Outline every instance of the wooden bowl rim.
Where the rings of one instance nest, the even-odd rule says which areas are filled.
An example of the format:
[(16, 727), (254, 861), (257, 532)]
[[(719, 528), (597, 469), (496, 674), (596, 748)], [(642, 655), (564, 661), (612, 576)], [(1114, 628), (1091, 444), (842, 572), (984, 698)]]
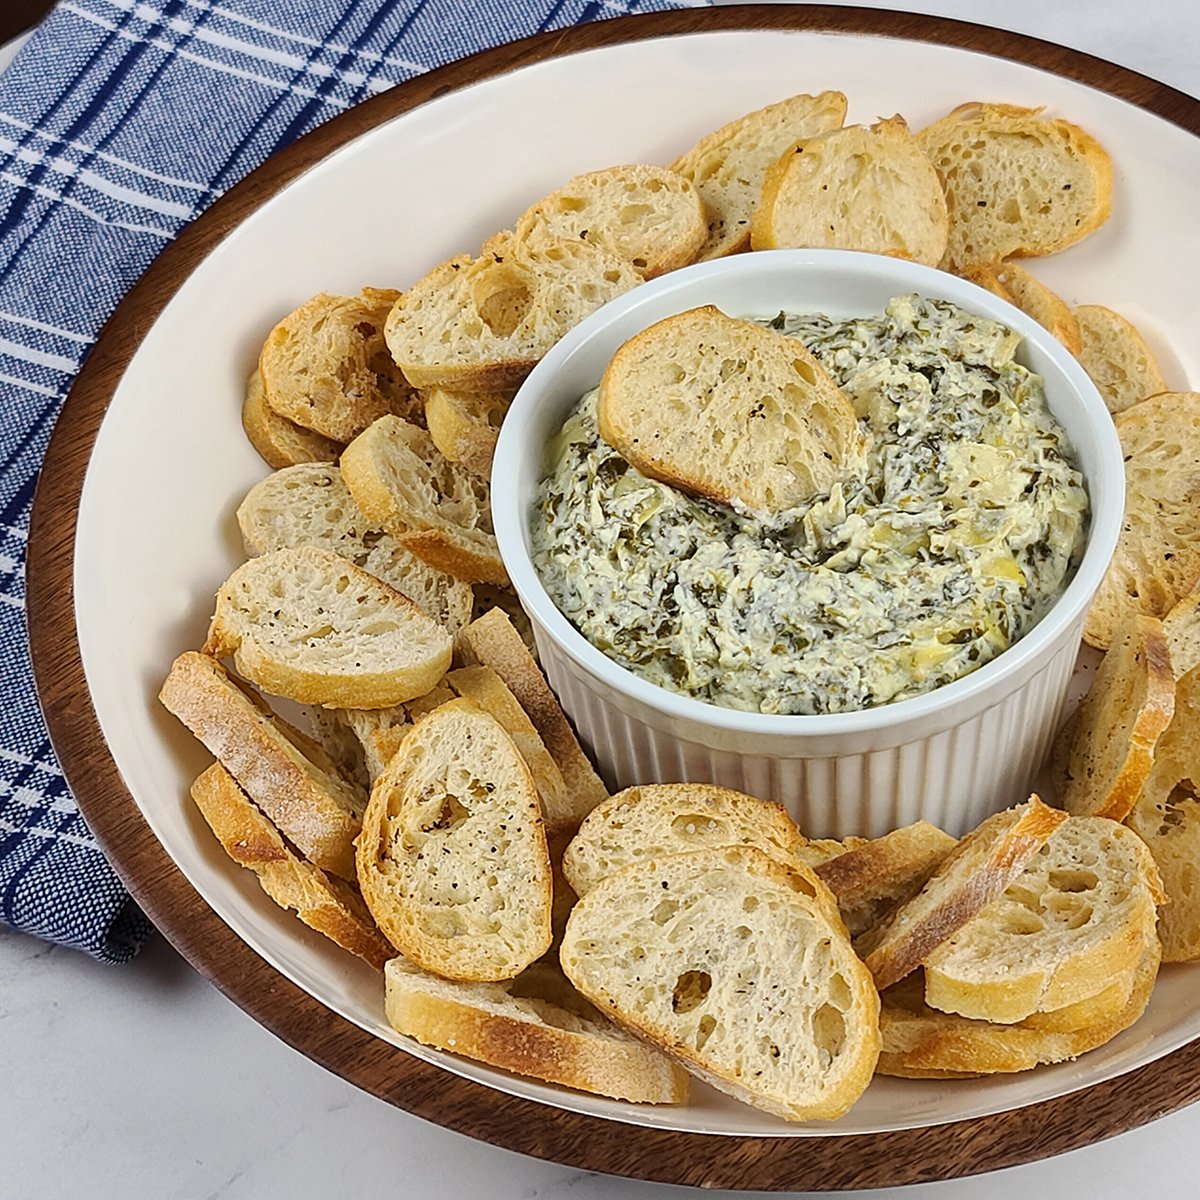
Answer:
[(164, 251), (117, 308), (83, 366), (55, 428), (36, 493), (28, 554), (28, 614), (36, 683), (55, 751), (87, 821), (140, 906), (193, 966), (264, 1026), (311, 1059), (374, 1095), (423, 1118), (505, 1148), (580, 1168), (649, 1180), (714, 1188), (800, 1191), (894, 1186), (1000, 1169), (1082, 1147), (1156, 1119), (1200, 1098), (1200, 1040), (1131, 1072), (1089, 1088), (1085, 1104), (1076, 1093), (979, 1119), (876, 1134), (761, 1138), (656, 1130), (571, 1112), (497, 1092), (414, 1058), (336, 1015), (266, 963), (211, 911), (170, 859), (138, 811), (106, 746), (87, 688), (74, 621), (73, 562), (78, 505), (90, 455), (109, 401), (145, 333), (190, 273), (237, 225), (301, 173), (372, 127), (456, 89), (545, 60), (603, 46), (690, 33), (739, 30), (816, 31), (932, 42), (1015, 60), (1107, 92), (1200, 135), (1200, 101), (1129, 69), (1035, 38), (939, 17), (823, 5), (751, 6), (684, 9), (604, 21), (537, 35), (431, 71), (346, 111), (274, 156), (214, 204)]

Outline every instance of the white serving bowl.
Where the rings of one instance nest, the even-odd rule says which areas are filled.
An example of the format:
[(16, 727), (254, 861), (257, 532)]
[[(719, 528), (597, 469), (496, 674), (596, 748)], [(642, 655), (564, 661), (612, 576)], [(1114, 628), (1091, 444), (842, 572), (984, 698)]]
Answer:
[[(1079, 647), (1085, 615), (1116, 545), (1124, 504), (1123, 461), (1113, 423), (1095, 387), (1068, 351), (1035, 321), (999, 298), (950, 274), (897, 259), (843, 251), (797, 250), (750, 253), (687, 268), (650, 282), (603, 307), (564, 337), (531, 373), (505, 418), (495, 457), (492, 499), (496, 536), (512, 582), (531, 619), (543, 669), (610, 786), (683, 780), (715, 782), (783, 803), (809, 836), (877, 835), (922, 817), (959, 836), (992, 812), (1025, 798), (1050, 746)], [(1077, 572), (1053, 608), (1022, 640), (971, 674), (919, 697), (848, 714), (770, 715), (723, 708), (659, 688), (606, 657), (577, 631), (549, 597), (532, 563), (530, 541), (536, 490), (547, 469), (546, 447), (582, 394), (595, 387), (616, 349), (630, 337), (662, 318), (707, 303), (735, 316), (770, 317), (779, 312), (821, 312), (836, 318), (879, 314), (891, 297), (910, 292), (952, 302), (971, 312), (1002, 321), (1025, 338), (1017, 359), (1044, 378), (1047, 402), (1074, 445), (1089, 494), (1091, 516), (1085, 553)]]

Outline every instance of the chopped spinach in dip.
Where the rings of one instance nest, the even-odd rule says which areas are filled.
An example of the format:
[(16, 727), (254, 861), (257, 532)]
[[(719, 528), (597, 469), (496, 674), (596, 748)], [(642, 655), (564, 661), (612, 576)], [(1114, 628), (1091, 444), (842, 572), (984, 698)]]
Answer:
[(963, 676), (993, 658), (1030, 630), (1063, 591), (1083, 550), (1088, 500), (1066, 435), (1046, 407), (1040, 378), (1012, 360), (1020, 336), (945, 302), (906, 296), (892, 300), (883, 316), (845, 321), (781, 314), (769, 325), (804, 342), (852, 400), (869, 445), (866, 476), (845, 481), (809, 505), (768, 518), (688, 496), (635, 470), (597, 435), (594, 391), (583, 398), (551, 448), (551, 470), (541, 487), (533, 531), (534, 559), (541, 578), (561, 611), (607, 656), (661, 687), (730, 708), (784, 714), (844, 713), (915, 696)]

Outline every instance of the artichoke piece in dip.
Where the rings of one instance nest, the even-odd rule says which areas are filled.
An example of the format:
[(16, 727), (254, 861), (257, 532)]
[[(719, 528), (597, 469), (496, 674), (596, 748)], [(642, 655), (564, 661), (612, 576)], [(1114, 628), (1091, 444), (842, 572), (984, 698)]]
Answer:
[(770, 325), (802, 340), (851, 399), (869, 446), (865, 476), (843, 481), (811, 503), (770, 517), (697, 499), (640, 474), (598, 437), (594, 391), (583, 398), (551, 446), (549, 472), (541, 485), (532, 528), (535, 567), (555, 603), (589, 641), (613, 660), (665, 689), (730, 708), (786, 715), (851, 712), (925, 693), (981, 667), (1026, 634), (1059, 598), (1083, 554), (1088, 500), (1067, 436), (1046, 406), (1041, 378), (1013, 360), (1021, 338), (1000, 324), (945, 303), (911, 295), (893, 299), (882, 316), (848, 320), (781, 314)]

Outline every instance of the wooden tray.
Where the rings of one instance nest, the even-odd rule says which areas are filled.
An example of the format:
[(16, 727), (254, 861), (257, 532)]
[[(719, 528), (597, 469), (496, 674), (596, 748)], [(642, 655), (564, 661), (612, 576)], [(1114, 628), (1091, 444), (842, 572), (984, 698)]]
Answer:
[(193, 965), (272, 1032), (315, 1061), (377, 1096), (432, 1121), (513, 1150), (592, 1170), (702, 1187), (802, 1190), (881, 1187), (992, 1170), (1080, 1147), (1161, 1116), (1200, 1097), (1200, 1041), (1088, 1090), (1085, 1104), (1077, 1093), (974, 1120), (862, 1136), (737, 1137), (636, 1127), (501, 1094), (407, 1055), (337, 1015), (267, 964), (210, 909), (168, 856), (140, 813), (106, 745), (84, 674), (75, 622), (75, 540), (83, 481), (106, 408), (140, 342), (177, 290), (213, 248), (291, 181), (357, 136), (434, 98), (497, 75), (585, 49), (710, 30), (809, 30), (887, 36), (976, 50), (1028, 64), (1107, 92), (1200, 135), (1200, 102), (1153, 80), (1092, 57), (1030, 38), (941, 19), (863, 9), (770, 6), (678, 11), (598, 23), (528, 39), (418, 77), (347, 112), (274, 157), (214, 205), (166, 250), (119, 307), (89, 357), (63, 410), (48, 451), (35, 503), (29, 553), (29, 618), (37, 684), (53, 743), (81, 809), (131, 891), (154, 922)]

